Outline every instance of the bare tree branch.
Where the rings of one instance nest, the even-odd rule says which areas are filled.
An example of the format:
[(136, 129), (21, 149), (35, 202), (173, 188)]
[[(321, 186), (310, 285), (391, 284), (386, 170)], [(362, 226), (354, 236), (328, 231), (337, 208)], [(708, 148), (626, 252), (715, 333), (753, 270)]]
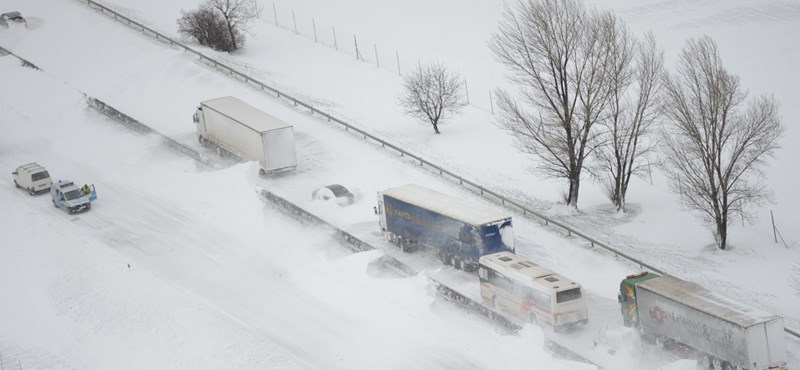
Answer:
[(690, 40), (681, 53), (677, 72), (665, 78), (666, 103), (665, 112), (671, 125), (664, 133), (665, 169), (669, 176), (671, 189), (676, 192), (687, 209), (699, 212), (701, 221), (712, 228), (718, 248), (727, 249), (727, 227), (731, 222), (731, 215), (740, 215), (744, 220), (752, 221), (746, 208), (769, 200), (769, 193), (762, 181), (765, 162), (779, 147), (777, 141), (785, 130), (779, 115), (777, 102), (771, 97), (760, 97), (746, 102), (747, 93), (740, 90), (739, 79), (724, 68), (715, 43), (708, 36), (695, 40)]
[(612, 69), (611, 90), (611, 102), (608, 107), (608, 115), (602, 123), (604, 128), (602, 144), (596, 153), (597, 163), (595, 176), (604, 180), (606, 189), (612, 202), (619, 211), (625, 211), (627, 189), (632, 177), (643, 173), (646, 169), (641, 160), (655, 148), (656, 141), (650, 138), (651, 127), (660, 113), (658, 98), (662, 87), (661, 79), (663, 72), (663, 52), (658, 49), (652, 34), (647, 34), (642, 42), (635, 40), (628, 30), (619, 24), (610, 31), (611, 36), (608, 40), (611, 49), (609, 65)]
[[(517, 98), (507, 91), (497, 91), (501, 114), (500, 125), (514, 136), (515, 143), (521, 151), (531, 154), (539, 159), (538, 168), (545, 176), (569, 180), (569, 192), (566, 199), (567, 204), (577, 207), (581, 176), (585, 161), (597, 144), (592, 128), (603, 116), (610, 99), (609, 43), (605, 41), (616, 20), (610, 13), (587, 12), (580, 0), (520, 0), (512, 5), (507, 6), (498, 31), (490, 40), (490, 47), (498, 60), (508, 68), (510, 80), (520, 86)], [(524, 107), (517, 103), (518, 99), (529, 106)]]
[(458, 113), (466, 104), (462, 95), (463, 83), (458, 74), (449, 72), (443, 64), (434, 62), (419, 66), (404, 78), (404, 92), (400, 97), (400, 104), (408, 114), (430, 123), (433, 127), (435, 133), (439, 135), (439, 124), (448, 117)]

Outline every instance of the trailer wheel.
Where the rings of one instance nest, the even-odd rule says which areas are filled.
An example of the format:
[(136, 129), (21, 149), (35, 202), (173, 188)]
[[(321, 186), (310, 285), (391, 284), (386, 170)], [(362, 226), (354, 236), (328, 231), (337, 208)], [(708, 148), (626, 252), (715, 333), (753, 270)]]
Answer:
[(701, 355), (701, 356), (698, 361), (700, 366), (703, 368), (707, 369), (711, 367), (711, 360), (709, 355)]
[(458, 268), (457, 264), (458, 260), (454, 255), (450, 257), (449, 265), (450, 265), (458, 269)]
[(439, 257), (442, 263), (446, 265), (448, 264), (449, 259), (446, 253), (447, 252), (441, 251), (439, 253)]

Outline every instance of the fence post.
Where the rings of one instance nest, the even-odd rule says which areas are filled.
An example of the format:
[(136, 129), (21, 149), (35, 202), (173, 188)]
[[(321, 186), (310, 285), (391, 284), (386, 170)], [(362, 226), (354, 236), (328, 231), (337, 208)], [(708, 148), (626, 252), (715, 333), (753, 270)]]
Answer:
[(777, 243), (777, 236), (775, 224), (774, 219), (773, 211), (771, 209), (770, 211), (772, 226), (773, 230), (774, 242)]
[(396, 58), (398, 71), (398, 75), (401, 76), (402, 76), (400, 67), (399, 56), (399, 52), (396, 51)]
[(338, 45), (335, 31), (335, 27), (333, 25), (332, 27), (333, 36), (334, 42), (334, 46), (337, 51), (338, 51)]
[(490, 88), (489, 93), (490, 105), (491, 113), (494, 114), (494, 111), (493, 102), (491, 89)]
[(298, 34), (296, 22), (295, 12), (293, 8), (292, 10), (292, 14), (294, 29), (295, 34)]
[(379, 69), (380, 67), (379, 58), (377, 50), (377, 46), (378, 45), (374, 44), (374, 49), (376, 60), (376, 64)]
[(315, 21), (312, 17), (312, 25), (314, 34), (315, 42), (316, 44), (318, 41), (316, 28)]
[(280, 27), (279, 26), (277, 18), (277, 13), (275, 4), (273, 1), (273, 9), (275, 25), (276, 27)]
[(469, 99), (469, 95), (467, 81), (468, 80), (464, 79), (464, 87), (465, 91), (466, 99), (467, 104), (470, 104)]
[(360, 54), (359, 48), (358, 47), (356, 35), (354, 33), (353, 37), (354, 41), (355, 52), (357, 60), (363, 60), (363, 59)]

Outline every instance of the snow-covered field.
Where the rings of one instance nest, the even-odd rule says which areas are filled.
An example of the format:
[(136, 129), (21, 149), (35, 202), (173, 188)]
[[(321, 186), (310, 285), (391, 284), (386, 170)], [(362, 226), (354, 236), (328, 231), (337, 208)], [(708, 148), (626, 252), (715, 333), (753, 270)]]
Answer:
[[(0, 355), (27, 368), (377, 368), (577, 368), (579, 364), (552, 359), (541, 350), (542, 332), (531, 327), (518, 337), (504, 335), (488, 324), (436, 298), (424, 277), (399, 279), (373, 273), (380, 252), (351, 255), (325, 232), (300, 225), (260, 201), (253, 189), (263, 186), (290, 197), (347, 229), (368, 233), (377, 228), (372, 211), (375, 191), (413, 181), (482, 202), (464, 190), (294, 108), (208, 68), (189, 54), (141, 35), (78, 2), (10, 0), (1, 5), (27, 15), (29, 27), (0, 30), (0, 45), (40, 67), (41, 71), (24, 68), (10, 56), (0, 57), (0, 130), (0, 176), (9, 187), (0, 196), (5, 213), (0, 231), (6, 236), (0, 254)], [(399, 113), (395, 103), (400, 80), (389, 62), (377, 67), (287, 29), (274, 27), (270, 2), (242, 54), (233, 56), (204, 52), (239, 66), (242, 70), (444, 166), (572, 224), (590, 234), (641, 257), (671, 273), (697, 281), (721, 293), (786, 317), (788, 326), (800, 328), (800, 298), (789, 282), (800, 255), (794, 211), (799, 201), (792, 190), (793, 120), (800, 116), (793, 89), (800, 76), (790, 63), (800, 55), (800, 45), (789, 36), (800, 30), (800, 5), (749, 1), (661, 2), (618, 2), (595, 5), (611, 7), (637, 31), (653, 29), (672, 60), (685, 38), (707, 33), (718, 41), (727, 65), (755, 93), (775, 93), (790, 131), (768, 174), (778, 202), (759, 211), (760, 225), (733, 227), (731, 251), (714, 251), (710, 235), (690, 215), (679, 210), (658, 171), (650, 181), (637, 181), (630, 196), (634, 212), (623, 217), (611, 214), (599, 188), (587, 185), (581, 199), (582, 215), (564, 214), (556, 204), (563, 186), (525, 171), (531, 163), (510, 145), (510, 139), (493, 125), (488, 103), (478, 100), (436, 134)], [(306, 0), (275, 4), (279, 16), (294, 7), (299, 20), (313, 17), (318, 26), (334, 23), (341, 40), (351, 40), (346, 30), (359, 34), (360, 45), (396, 48), (403, 59), (439, 59), (461, 70), (473, 90), (503, 86), (502, 73), (484, 45), (503, 6), (497, 3), (441, 1), (420, 13), (426, 2), (390, 2), (378, 5), (349, 1), (332, 3)], [(176, 140), (195, 145), (191, 115), (199, 100), (234, 95), (294, 124), (300, 165), (293, 174), (265, 182), (255, 176), (251, 163), (213, 172), (169, 150), (155, 137), (136, 134), (86, 108), (81, 92), (103, 100)], [(636, 267), (598, 253), (519, 216), (515, 220), (520, 253), (583, 283), (598, 299), (615, 300), (618, 281)], [(65, 177), (97, 184), (100, 200), (90, 212), (71, 217), (51, 206), (47, 195), (33, 197), (12, 188), (10, 172), (19, 164), (34, 160), (46, 165), (55, 178)], [(198, 1), (163, 2), (147, 0), (134, 3), (105, 2), (169, 35), (181, 8), (193, 8)], [(310, 202), (308, 196), (315, 187), (339, 182), (361, 193), (360, 201), (348, 208)], [(772, 243), (770, 208), (789, 247)], [(279, 18), (281, 28), (292, 24)]]

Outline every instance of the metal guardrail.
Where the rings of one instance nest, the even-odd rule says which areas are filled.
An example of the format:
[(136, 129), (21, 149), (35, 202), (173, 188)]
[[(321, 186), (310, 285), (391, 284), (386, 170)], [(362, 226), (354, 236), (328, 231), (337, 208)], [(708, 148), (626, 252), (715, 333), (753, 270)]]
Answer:
[[(499, 202), (504, 206), (514, 209), (526, 216), (533, 216), (543, 221), (545, 225), (558, 227), (566, 232), (568, 236), (575, 235), (589, 242), (592, 247), (599, 247), (638, 265), (643, 269), (647, 269), (655, 273), (664, 274), (662, 270), (652, 265), (642, 261), (607, 244), (597, 240), (561, 222), (557, 221), (529, 208), (518, 202), (507, 198), (459, 175), (409, 152), (404, 150), (398, 146), (354, 126), (294, 97), (234, 69), (189, 47), (178, 41), (99, 3), (92, 0), (80, 0), (119, 21), (123, 21), (129, 26), (154, 37), (195, 55), (203, 61), (240, 79), (244, 82), (257, 86), (262, 90), (267, 90), (273, 93), (279, 98), (287, 99), (295, 105), (307, 109), (312, 113), (325, 117), (328, 121), (337, 123), (347, 131), (352, 131), (364, 139), (368, 139), (397, 152), (402, 156), (409, 157), (422, 166), (447, 177), (477, 192), (485, 198)], [(800, 333), (785, 327), (784, 331), (800, 340)]]

